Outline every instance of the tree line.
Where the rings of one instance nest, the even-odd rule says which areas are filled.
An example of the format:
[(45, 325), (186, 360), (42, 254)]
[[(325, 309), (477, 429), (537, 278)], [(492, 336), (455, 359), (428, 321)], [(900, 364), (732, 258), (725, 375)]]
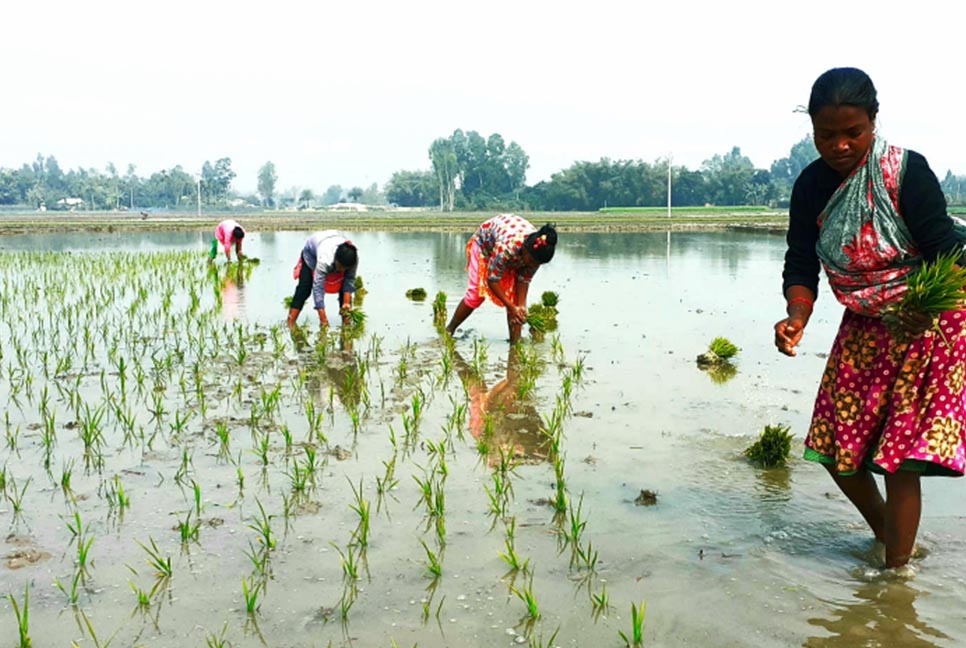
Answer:
[[(192, 209), (201, 202), (207, 209), (310, 208), (349, 201), (372, 205), (389, 203), (402, 207), (433, 207), (442, 211), (475, 210), (593, 211), (607, 207), (642, 207), (666, 205), (669, 165), (673, 206), (729, 205), (786, 206), (796, 177), (818, 154), (809, 135), (792, 145), (787, 156), (774, 161), (768, 169), (756, 168), (736, 145), (728, 152), (711, 156), (696, 169), (670, 163), (669, 159), (580, 161), (531, 186), (524, 184), (530, 158), (519, 144), (494, 133), (486, 137), (477, 132), (456, 130), (452, 135), (435, 139), (428, 148), (429, 169), (395, 171), (381, 190), (376, 183), (366, 188), (331, 185), (318, 196), (309, 187), (278, 191), (275, 163), (268, 161), (258, 171), (256, 194), (244, 195), (231, 189), (235, 175), (230, 157), (204, 162), (200, 174), (187, 173), (180, 165), (141, 178), (131, 164), (122, 175), (111, 162), (103, 172), (94, 168), (63, 171), (54, 156), (41, 156), (17, 169), (0, 168), (0, 205), (47, 209)], [(966, 204), (966, 178), (947, 171), (940, 181), (950, 205)]]

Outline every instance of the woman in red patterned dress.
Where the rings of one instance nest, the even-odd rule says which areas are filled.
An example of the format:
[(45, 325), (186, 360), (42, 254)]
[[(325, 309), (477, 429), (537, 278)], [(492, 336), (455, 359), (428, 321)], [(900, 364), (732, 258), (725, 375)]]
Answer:
[[(939, 182), (921, 154), (887, 144), (874, 130), (878, 106), (874, 84), (863, 71), (852, 68), (833, 68), (819, 77), (812, 88), (808, 109), (820, 158), (804, 169), (793, 186), (783, 280), (787, 317), (775, 325), (775, 344), (780, 352), (793, 357), (813, 309), (820, 265), (824, 267), (834, 296), (846, 309), (821, 382), (806, 443), (805, 458), (822, 463), (885, 547), (886, 567), (905, 566), (913, 552), (921, 514), (920, 475), (962, 476), (965, 466), (964, 444), (966, 361), (966, 309), (946, 311), (934, 319), (925, 314), (905, 314), (902, 334), (894, 335), (881, 321), (882, 310), (902, 299), (909, 273), (943, 254), (963, 255), (965, 235), (962, 225), (950, 218)], [(881, 495), (872, 473), (884, 474), (886, 497)]]
[(522, 325), (526, 319), (526, 299), (530, 281), (540, 265), (550, 262), (554, 255), (557, 238), (556, 229), (548, 223), (538, 230), (527, 220), (512, 214), (500, 214), (484, 222), (467, 243), (466, 249), (469, 280), (467, 290), (446, 328), (451, 336), (467, 317), (488, 297), (495, 305), (506, 308), (510, 343), (515, 343), (519, 338)]

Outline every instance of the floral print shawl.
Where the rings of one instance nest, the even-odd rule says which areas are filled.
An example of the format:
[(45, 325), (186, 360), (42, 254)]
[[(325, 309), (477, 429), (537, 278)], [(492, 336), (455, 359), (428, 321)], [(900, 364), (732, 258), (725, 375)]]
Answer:
[(899, 195), (907, 157), (906, 150), (888, 144), (880, 138), (875, 138), (864, 160), (837, 189), (819, 216), (818, 223), (820, 230), (816, 251), (829, 279), (830, 285), (838, 301), (855, 313), (878, 318), (884, 307), (901, 299), (906, 289), (906, 276), (922, 264), (922, 257), (899, 211)]

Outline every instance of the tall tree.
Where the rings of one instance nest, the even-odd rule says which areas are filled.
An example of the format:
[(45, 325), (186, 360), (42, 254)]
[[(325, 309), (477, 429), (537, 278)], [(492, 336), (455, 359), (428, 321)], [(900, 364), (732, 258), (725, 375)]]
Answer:
[(210, 203), (216, 203), (225, 199), (231, 186), (231, 182), (236, 176), (235, 172), (231, 169), (231, 159), (226, 157), (218, 159), (213, 166), (209, 161), (205, 161), (202, 168), (202, 182), (206, 194), (205, 198)]
[(429, 156), (438, 181), (440, 206), (441, 211), (453, 211), (455, 202), (456, 180), (458, 169), (456, 152), (452, 142), (443, 138), (439, 138), (430, 145)]
[(277, 178), (274, 162), (268, 161), (259, 169), (258, 178), (257, 190), (261, 198), (263, 206), (270, 208), (274, 206), (274, 196)]
[(332, 205), (341, 201), (344, 194), (344, 189), (339, 185), (330, 185), (323, 194), (321, 201), (323, 205)]

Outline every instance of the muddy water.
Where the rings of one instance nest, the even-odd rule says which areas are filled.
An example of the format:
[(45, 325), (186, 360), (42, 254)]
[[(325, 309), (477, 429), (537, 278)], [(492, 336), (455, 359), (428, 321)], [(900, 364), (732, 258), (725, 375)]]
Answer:
[[(130, 398), (139, 438), (126, 442), (118, 416), (104, 416), (104, 467), (85, 472), (70, 384), (92, 409), (118, 395), (118, 374), (104, 341), (68, 370), (44, 379), (45, 345), (57, 316), (35, 325), (3, 312), (0, 394), (10, 418), (0, 457), (8, 481), (0, 515), (8, 539), (0, 544), (0, 594), (30, 592), (30, 633), (35, 645), (93, 645), (114, 635), (115, 645), (183, 646), (222, 636), (234, 646), (496, 646), (546, 642), (558, 627), (555, 646), (624, 645), (617, 632), (631, 633), (630, 604), (646, 601), (645, 646), (955, 646), (965, 633), (966, 509), (957, 480), (926, 480), (920, 540), (925, 553), (913, 577), (899, 580), (880, 573), (868, 532), (821, 468), (796, 459), (788, 469), (761, 472), (740, 457), (766, 423), (790, 425), (799, 447), (839, 311), (824, 289), (798, 358), (781, 358), (771, 345), (771, 326), (783, 311), (779, 290), (783, 239), (776, 235), (727, 233), (568, 235), (532, 284), (533, 302), (544, 289), (560, 293), (559, 329), (531, 348), (541, 367), (532, 391), (521, 399), (518, 380), (504, 390), (508, 360), (503, 313), (488, 304), (471, 317), (457, 336), (453, 371), (441, 367), (446, 352), (431, 322), (431, 298), (442, 289), (452, 312), (463, 289), (463, 235), (411, 233), (359, 233), (366, 331), (344, 351), (337, 339), (320, 355), (315, 314), (305, 309), (305, 340), (278, 331), (304, 232), (252, 233), (245, 250), (262, 261), (247, 279), (212, 282), (203, 263), (206, 234), (82, 235), (0, 238), (0, 255), (23, 249), (70, 251), (72, 259), (133, 250), (145, 263), (131, 270), (162, 293), (171, 282), (201, 294), (200, 316), (189, 314), (183, 294), (173, 300), (174, 319), (130, 316), (148, 342), (123, 343), (143, 354), (128, 361), (166, 378), (149, 383), (168, 406), (160, 424), (152, 415), (152, 390)], [(478, 450), (479, 402), (499, 393), (506, 410), (492, 410), (492, 447), (507, 440), (520, 464), (508, 474), (513, 488), (502, 516), (489, 511), (501, 457)], [(583, 377), (572, 390), (560, 444), (569, 506), (563, 520), (554, 520), (554, 459), (538, 432), (578, 367)], [(695, 367), (694, 358), (718, 334), (740, 346), (735, 377), (718, 383)], [(56, 578), (67, 590), (78, 568), (75, 513), (94, 539), (75, 605), (53, 584)], [(47, 383), (58, 436), (47, 473), (43, 467), (41, 389)], [(445, 492), (445, 546), (417, 483), (429, 479)], [(562, 537), (575, 514), (586, 524), (579, 544), (599, 557), (592, 570), (580, 563)], [(354, 490), (360, 486), (372, 518), (362, 562)], [(503, 558), (510, 518), (514, 518), (514, 551), (530, 565), (514, 578)], [(191, 379), (194, 358), (207, 398), (206, 412), (176, 384)], [(172, 577), (160, 580), (146, 561), (151, 539), (172, 564)], [(152, 258), (195, 249), (200, 259), (161, 273)], [(305, 446), (318, 451), (314, 481), (296, 490), (292, 477), (306, 462)], [(0, 605), (0, 638), (16, 643), (13, 608), (6, 598)], [(257, 613), (246, 615), (242, 581), (261, 584)], [(116, 474), (131, 500), (121, 513), (107, 501)], [(305, 412), (309, 401), (321, 416), (325, 442), (312, 436)], [(252, 428), (252, 417), (275, 387), (279, 406)], [(276, 546), (267, 551), (260, 538), (260, 504), (268, 516)], [(534, 622), (512, 587), (535, 596), (541, 616)], [(218, 423), (230, 430), (231, 460), (219, 456)], [(104, 305), (85, 307), (92, 322), (118, 322)], [(64, 465), (73, 459), (73, 498), (59, 487)], [(360, 563), (358, 579), (345, 579), (342, 560), (351, 553)], [(440, 558), (442, 575), (431, 579), (423, 543)], [(199, 523), (197, 539), (181, 543), (178, 522)], [(195, 351), (197, 333), (216, 336), (219, 349)], [(395, 456), (393, 487), (381, 498), (378, 486)], [(5, 265), (1, 275), (31, 284), (22, 267)], [(596, 615), (592, 600), (605, 587), (611, 607)], [(182, 352), (172, 369), (156, 368), (173, 346)], [(404, 291), (425, 287), (427, 302), (411, 303)], [(59, 304), (30, 297), (26, 302), (56, 314)], [(653, 506), (634, 503), (645, 488), (658, 496)], [(28, 482), (16, 516), (11, 490)], [(149, 605), (139, 608), (132, 586), (149, 593)], [(422, 398), (418, 425), (410, 436), (415, 399)], [(445, 446), (445, 476), (431, 445)], [(461, 407), (466, 414), (462, 426), (447, 423)], [(34, 367), (30, 386), (23, 385), (23, 365)], [(359, 363), (369, 398), (359, 397)], [(124, 295), (115, 307), (122, 314), (134, 296)], [(15, 448), (9, 448), (10, 428), (21, 429)], [(199, 486), (203, 506), (197, 511), (192, 484)], [(268, 438), (264, 453), (253, 439)]]

